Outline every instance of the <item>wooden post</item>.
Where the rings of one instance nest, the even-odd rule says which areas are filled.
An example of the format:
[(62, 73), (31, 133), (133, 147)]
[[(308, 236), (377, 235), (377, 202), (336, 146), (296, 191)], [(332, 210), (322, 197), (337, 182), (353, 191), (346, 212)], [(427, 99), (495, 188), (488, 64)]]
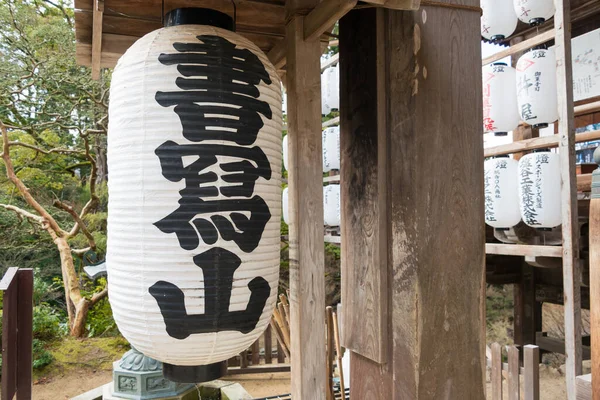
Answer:
[[(589, 261), (590, 269), (589, 273), (591, 324), (591, 338), (592, 388), (592, 400), (600, 400), (600, 168), (593, 172), (592, 191), (592, 197), (590, 202), (589, 223)], [(594, 155), (595, 161), (600, 164), (600, 150), (595, 150)]]
[(321, 50), (318, 38), (307, 42), (304, 38), (304, 15), (318, 4), (319, 0), (291, 0), (286, 2), (286, 13), (289, 21), (286, 28), (287, 60), (288, 124), (290, 169), (289, 174), (289, 208), (290, 222), (289, 226), (290, 242), (289, 258), (290, 270), (290, 288), (291, 376), (291, 397), (298, 399), (326, 400), (325, 336), (325, 285), (323, 225), (321, 105), (320, 73), (320, 60)]
[(492, 400), (503, 400), (502, 392), (503, 394), (502, 385), (502, 354), (501, 350), (502, 348), (499, 343), (493, 343), (491, 347), (492, 353), (492, 357), (491, 361), (492, 365), (491, 378), (492, 396)]
[(539, 400), (539, 350), (538, 346), (530, 345), (526, 345), (524, 348), (524, 368), (525, 372), (524, 377), (524, 400)]
[[(481, 67), (472, 61), (481, 58), (481, 45), (479, 40), (480, 14), (469, 10), (425, 5), (418, 11), (396, 11), (385, 9), (353, 10), (340, 21), (340, 94), (342, 166), (343, 231), (356, 237), (344, 237), (342, 279), (349, 268), (357, 268), (365, 296), (343, 284), (344, 344), (368, 343), (364, 335), (373, 333), (371, 347), (351, 347), (351, 390), (353, 398), (430, 400), (437, 399), (484, 399), (483, 316), (481, 305), (484, 298), (483, 139), (481, 120)], [(378, 239), (362, 246), (366, 265), (358, 265), (359, 255), (351, 256), (347, 246), (356, 242), (366, 231)], [(354, 314), (368, 321), (360, 329), (349, 320)], [(353, 208), (356, 203), (372, 205), (369, 210)], [(466, 0), (461, 5), (478, 6), (477, 0)], [(374, 214), (372, 219), (364, 218), (365, 213)], [(371, 316), (363, 311), (372, 307)], [(381, 299), (369, 304), (368, 299)]]
[(558, 130), (560, 137), (559, 152), (561, 163), (561, 177), (562, 187), (561, 191), (563, 252), (564, 319), (565, 323), (565, 340), (567, 396), (569, 400), (576, 400), (576, 376), (581, 374), (582, 367), (581, 318), (580, 289), (581, 281), (579, 259), (579, 237), (575, 159), (575, 138), (572, 71), (570, 2), (566, 0), (555, 0), (556, 11), (554, 19), (555, 31), (555, 47), (557, 71), (558, 110), (559, 114)]
[(265, 358), (265, 364), (271, 364), (272, 362), (272, 350), (273, 352), (272, 335), (271, 326), (269, 325), (265, 331), (264, 336)]
[(520, 364), (519, 349), (515, 346), (509, 346), (507, 354), (508, 354), (508, 400), (520, 400)]

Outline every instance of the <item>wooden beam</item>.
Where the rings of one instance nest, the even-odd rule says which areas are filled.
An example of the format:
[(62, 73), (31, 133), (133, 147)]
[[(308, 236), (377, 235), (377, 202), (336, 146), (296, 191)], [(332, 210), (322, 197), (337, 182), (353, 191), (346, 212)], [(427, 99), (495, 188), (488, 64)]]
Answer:
[(398, 10), (418, 10), (420, 6), (421, 0), (363, 0), (363, 2), (381, 7)]
[(305, 17), (304, 26), (304, 39), (307, 41), (316, 40), (340, 19), (344, 15), (356, 5), (357, 0), (323, 0)]
[[(565, 340), (560, 339), (547, 336), (546, 332), (536, 332), (536, 345), (538, 345), (540, 349), (554, 353), (565, 354)], [(587, 360), (590, 359), (591, 352), (589, 346), (582, 346), (582, 358)]]
[(592, 370), (593, 400), (600, 400), (600, 296), (600, 169), (594, 172), (594, 179), (595, 187), (592, 188), (592, 198), (590, 202), (589, 223), (589, 279), (590, 301), (591, 312), (590, 323), (591, 339), (593, 344), (592, 349)]
[(304, 41), (304, 17), (298, 15), (298, 10), (315, 7), (319, 0), (296, 0), (286, 2), (286, 12), (292, 17), (286, 28), (287, 52), (288, 126), (289, 144), (289, 208), (290, 222), (289, 226), (290, 242), (289, 254), (290, 274), (290, 297), (291, 365), (292, 371), (291, 398), (325, 400), (327, 388), (325, 350), (325, 282), (323, 232), (324, 221), (323, 216), (321, 109), (320, 64), (321, 49), (319, 41)]
[(100, 78), (101, 61), (102, 53), (102, 27), (104, 7), (104, 0), (94, 0), (93, 14), (92, 43), (91, 66), (92, 71), (91, 75), (93, 80), (99, 80)]
[[(554, 148), (558, 147), (561, 141), (561, 135), (554, 135), (550, 136), (547, 136), (517, 141), (502, 145), (486, 148), (484, 150), (484, 157), (490, 157), (538, 149), (547, 148)], [(575, 135), (575, 143), (585, 142), (600, 139), (600, 130), (596, 130), (594, 131), (584, 132)]]
[(287, 41), (284, 37), (284, 39), (277, 43), (267, 54), (270, 61), (277, 69), (282, 69), (286, 64)]
[(547, 257), (555, 257), (559, 258), (563, 256), (563, 251), (561, 246), (524, 245), (516, 244), (509, 244), (487, 243), (485, 245), (485, 250), (486, 254), (506, 255), (515, 256), (524, 256)]
[(497, 53), (493, 55), (482, 60), (482, 64), (486, 65), (502, 59), (506, 57), (517, 53), (522, 52), (531, 48), (549, 41), (554, 38), (555, 32), (551, 30), (538, 35), (530, 39), (521, 42), (512, 46), (507, 49)]
[(561, 203), (563, 248), (563, 283), (565, 300), (564, 305), (565, 340), (566, 346), (566, 379), (568, 400), (576, 400), (576, 378), (582, 372), (581, 316), (580, 292), (581, 280), (579, 257), (579, 227), (578, 222), (575, 143), (571, 39), (570, 1), (566, 0), (555, 0), (556, 12), (554, 17), (555, 33), (555, 50), (557, 71), (558, 111), (559, 116), (558, 129), (560, 138), (559, 149), (559, 154), (561, 162)]

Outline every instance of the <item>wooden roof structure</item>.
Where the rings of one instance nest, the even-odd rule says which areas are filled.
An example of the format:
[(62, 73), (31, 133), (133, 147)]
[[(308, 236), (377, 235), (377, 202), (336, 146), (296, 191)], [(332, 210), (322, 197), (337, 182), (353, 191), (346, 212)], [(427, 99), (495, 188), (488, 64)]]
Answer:
[[(173, 9), (188, 7), (209, 8), (233, 15), (233, 2), (229, 0), (75, 0), (75, 20), (77, 47), (77, 61), (80, 65), (91, 66), (93, 77), (98, 78), (100, 68), (110, 68), (115, 66), (120, 56), (139, 38), (152, 31), (162, 27), (162, 16)], [(278, 68), (285, 64), (284, 48), (286, 17), (286, 0), (235, 0), (237, 32), (259, 46), (271, 59)], [(357, 0), (335, 0), (323, 2), (313, 9), (305, 10), (307, 21), (305, 29), (305, 37), (311, 39), (324, 34), (342, 16), (358, 4)], [(419, 9), (420, 0), (367, 0), (359, 3), (396, 9)], [(328, 36), (324, 35), (322, 40), (327, 42)]]

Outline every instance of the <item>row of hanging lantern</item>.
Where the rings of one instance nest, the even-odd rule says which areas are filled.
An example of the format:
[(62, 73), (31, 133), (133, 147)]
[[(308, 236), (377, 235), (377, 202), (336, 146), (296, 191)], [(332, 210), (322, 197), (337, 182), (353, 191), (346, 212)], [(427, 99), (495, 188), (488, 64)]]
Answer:
[(507, 38), (513, 34), (517, 26), (518, 20), (533, 26), (539, 25), (553, 17), (555, 11), (554, 0), (481, 0), (480, 4), (482, 9), (481, 26), (481, 35), (488, 40), (495, 41)]
[(537, 128), (542, 128), (558, 119), (558, 104), (556, 82), (556, 71), (555, 54), (552, 49), (534, 49), (521, 56), (518, 61), (515, 69), (503, 63), (494, 63), (483, 67), (483, 118), (484, 132), (493, 132), (497, 135), (502, 135), (517, 128), (520, 120)]
[(112, 76), (109, 111), (108, 160), (111, 176), (109, 185), (107, 262), (109, 297), (115, 320), (121, 333), (139, 352), (163, 362), (163, 374), (172, 381), (193, 383), (216, 379), (226, 373), (226, 361), (253, 344), (269, 324), (277, 295), (279, 268), (281, 157), (280, 149), (282, 125), (281, 83), (275, 68), (255, 44), (233, 32), (233, 19), (217, 11), (194, 8), (173, 10), (165, 17), (166, 27), (147, 34), (131, 46), (119, 60)]
[[(323, 172), (329, 172), (333, 170), (340, 170), (340, 129), (338, 125), (333, 127), (330, 127), (322, 131), (322, 154)], [(288, 134), (283, 139), (282, 145), (283, 149), (283, 163), (285, 170), (289, 170), (289, 164)]]
[(534, 228), (552, 228), (561, 225), (560, 181), (560, 163), (558, 154), (545, 150), (525, 155), (519, 161), (506, 157), (498, 157), (487, 160), (484, 165), (485, 222), (495, 228), (509, 228), (515, 226), (522, 220), (526, 224)]
[[(335, 227), (340, 225), (341, 219), (341, 209), (340, 184), (331, 184), (323, 187), (323, 198), (324, 220), (325, 226)], [(289, 188), (287, 187), (282, 190), (282, 197), (283, 219), (286, 224), (290, 224), (289, 211)]]

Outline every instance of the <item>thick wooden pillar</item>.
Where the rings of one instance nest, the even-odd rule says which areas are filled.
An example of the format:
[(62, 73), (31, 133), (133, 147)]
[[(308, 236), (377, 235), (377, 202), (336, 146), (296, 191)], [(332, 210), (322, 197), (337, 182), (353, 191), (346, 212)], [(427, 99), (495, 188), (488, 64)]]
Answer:
[[(482, 127), (481, 66), (473, 61), (480, 59), (479, 14), (469, 10), (426, 6), (417, 12), (382, 10), (356, 10), (343, 17), (340, 26), (341, 132), (342, 136), (343, 289), (344, 319), (344, 345), (351, 350), (351, 394), (352, 398), (425, 400), (442, 399), (484, 399), (483, 372), (484, 319), (482, 306), (484, 299), (483, 144)], [(478, 7), (477, 0), (468, 0), (460, 3)]]
[(290, 223), (289, 227), (290, 241), (290, 312), (292, 397), (296, 399), (325, 400), (326, 392), (324, 256), (323, 225), (321, 105), (320, 72), (320, 44), (318, 40), (304, 41), (303, 16), (297, 14), (319, 2), (312, 0), (295, 0), (286, 3), (288, 14), (291, 18), (286, 29), (287, 51), (287, 72), (289, 155), (290, 166), (289, 177), (290, 202), (289, 207)]

